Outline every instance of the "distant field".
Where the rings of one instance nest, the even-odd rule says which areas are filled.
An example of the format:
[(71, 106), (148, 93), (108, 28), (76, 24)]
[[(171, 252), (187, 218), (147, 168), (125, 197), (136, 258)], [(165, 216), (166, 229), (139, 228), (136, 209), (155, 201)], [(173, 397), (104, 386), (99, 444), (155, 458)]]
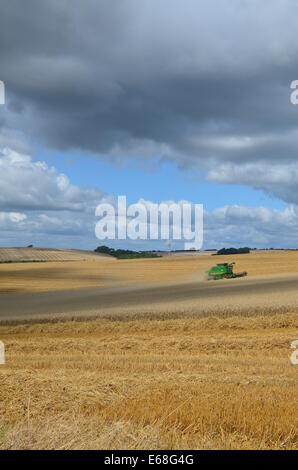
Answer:
[(76, 250), (62, 250), (48, 249), (26, 248), (0, 248), (0, 263), (44, 262), (51, 261), (69, 261), (90, 260), (98, 258), (98, 254), (92, 252)]
[(172, 319), (153, 318), (121, 321), (104, 320), (6, 327), (0, 327), (0, 338), (5, 342), (7, 353), (6, 366), (0, 366), (1, 381), (0, 394), (0, 448), (7, 449), (272, 449), (298, 449), (298, 403), (297, 368), (290, 363), (290, 342), (298, 338), (298, 312), (280, 314), (221, 318), (219, 311), (217, 317)]
[[(44, 260), (46, 256), (53, 257), (49, 263), (22, 263), (0, 264), (0, 292), (29, 292), (84, 288), (89, 287), (105, 287), (123, 285), (145, 285), (172, 282), (188, 282), (203, 281), (205, 277), (205, 271), (214, 263), (236, 261), (235, 271), (248, 271), (248, 279), (257, 276), (285, 275), (285, 274), (298, 273), (298, 252), (262, 252), (240, 255), (215, 257), (195, 255), (189, 256), (176, 255), (154, 259), (126, 260), (117, 260), (111, 257), (106, 257), (88, 252), (74, 252), (70, 251), (56, 252), (41, 250), (40, 255)], [(60, 261), (55, 261), (54, 256), (61, 257)], [(60, 262), (67, 258), (71, 263)]]

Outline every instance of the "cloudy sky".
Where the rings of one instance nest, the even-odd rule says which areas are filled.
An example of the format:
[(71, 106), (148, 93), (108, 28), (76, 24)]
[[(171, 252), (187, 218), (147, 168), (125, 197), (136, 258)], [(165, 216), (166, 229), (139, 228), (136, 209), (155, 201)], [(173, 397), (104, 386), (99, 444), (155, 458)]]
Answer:
[(25, 0), (12, 0), (0, 2), (0, 78), (6, 85), (6, 104), (0, 107), (0, 246), (27, 245), (91, 248), (96, 247), (94, 207), (103, 199), (126, 195), (130, 203), (143, 199), (154, 202), (185, 200), (205, 205), (204, 248), (243, 245), (259, 247), (298, 247), (298, 107), (290, 103), (290, 83), (298, 77), (298, 3), (294, 0), (162, 0)]

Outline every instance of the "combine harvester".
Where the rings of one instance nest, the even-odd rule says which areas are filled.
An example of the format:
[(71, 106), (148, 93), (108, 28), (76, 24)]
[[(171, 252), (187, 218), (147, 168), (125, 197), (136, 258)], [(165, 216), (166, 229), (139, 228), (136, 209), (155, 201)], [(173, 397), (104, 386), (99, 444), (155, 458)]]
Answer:
[(229, 279), (242, 277), (247, 276), (247, 272), (234, 273), (233, 271), (233, 267), (235, 263), (231, 263), (221, 263), (211, 267), (209, 271), (206, 272), (207, 278), (208, 280), (212, 280)]

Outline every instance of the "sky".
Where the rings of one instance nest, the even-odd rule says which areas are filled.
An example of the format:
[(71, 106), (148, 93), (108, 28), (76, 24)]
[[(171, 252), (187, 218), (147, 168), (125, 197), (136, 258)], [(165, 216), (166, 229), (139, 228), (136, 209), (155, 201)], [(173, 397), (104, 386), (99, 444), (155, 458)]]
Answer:
[[(0, 79), (5, 83), (6, 103), (0, 106), (0, 246), (24, 246), (28, 245), (92, 249), (103, 243), (95, 237), (95, 207), (103, 200), (115, 201), (118, 195), (126, 195), (130, 204), (141, 200), (154, 203), (187, 201), (204, 206), (204, 249), (224, 246), (279, 247), (298, 248), (298, 157), (298, 107), (291, 104), (291, 82), (298, 79), (298, 3), (293, 0), (184, 0), (141, 0), (70, 0), (26, 0), (26, 10), (21, 0), (0, 1)], [(156, 242), (106, 241), (110, 246), (168, 249), (165, 241)], [(171, 248), (180, 248), (180, 243), (172, 243)]]

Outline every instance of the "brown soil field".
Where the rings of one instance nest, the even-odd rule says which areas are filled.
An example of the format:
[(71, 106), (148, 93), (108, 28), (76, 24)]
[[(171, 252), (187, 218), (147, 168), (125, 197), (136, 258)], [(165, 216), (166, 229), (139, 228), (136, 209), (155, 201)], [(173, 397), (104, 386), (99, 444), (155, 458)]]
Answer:
[(105, 320), (0, 327), (0, 337), (6, 345), (6, 366), (0, 366), (1, 381), (0, 394), (0, 448), (5, 449), (251, 449), (298, 449), (297, 377), (298, 368), (290, 363), (290, 342), (298, 338), (298, 320), (297, 311), (281, 314), (219, 318), (221, 317), (162, 319), (153, 318), (121, 321)]
[(249, 278), (256, 276), (268, 276), (280, 274), (298, 273), (298, 251), (276, 251), (274, 252), (261, 252), (232, 256), (220, 256), (216, 257), (204, 256), (172, 256), (154, 259), (124, 260), (117, 260), (110, 257), (92, 256), (87, 259), (66, 263), (61, 261), (44, 263), (22, 263), (0, 264), (0, 292), (27, 292), (50, 291), (91, 287), (109, 287), (131, 285), (168, 283), (169, 282), (187, 282), (204, 280), (205, 272), (211, 265), (221, 262), (236, 262), (235, 271), (247, 271)]

